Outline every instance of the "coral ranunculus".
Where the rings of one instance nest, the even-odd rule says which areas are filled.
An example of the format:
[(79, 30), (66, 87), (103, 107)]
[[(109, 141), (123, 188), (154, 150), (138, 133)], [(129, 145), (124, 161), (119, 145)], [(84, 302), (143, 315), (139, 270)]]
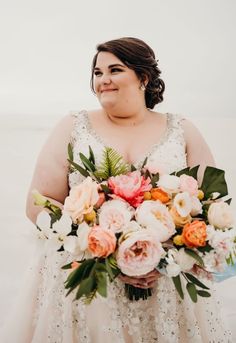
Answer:
[(108, 181), (108, 187), (112, 190), (113, 194), (113, 198), (117, 198), (117, 197), (121, 198), (125, 200), (134, 207), (136, 207), (143, 202), (144, 194), (147, 191), (151, 190), (150, 178), (145, 179), (141, 174), (140, 171), (129, 172), (127, 175), (119, 175), (114, 177), (110, 177)]
[(191, 223), (186, 224), (183, 228), (182, 235), (182, 239), (184, 244), (189, 247), (193, 248), (194, 247), (199, 247), (204, 246), (206, 245), (207, 233), (207, 227), (205, 223), (205, 222), (197, 220), (196, 220)]
[(116, 245), (116, 237), (114, 233), (111, 230), (103, 228), (97, 225), (92, 228), (88, 236), (88, 248), (91, 253), (94, 257), (104, 257), (104, 258), (108, 256), (115, 251)]
[(165, 204), (166, 203), (170, 200), (170, 198), (167, 192), (166, 192), (159, 188), (155, 188), (151, 189), (151, 196), (153, 200), (158, 200)]

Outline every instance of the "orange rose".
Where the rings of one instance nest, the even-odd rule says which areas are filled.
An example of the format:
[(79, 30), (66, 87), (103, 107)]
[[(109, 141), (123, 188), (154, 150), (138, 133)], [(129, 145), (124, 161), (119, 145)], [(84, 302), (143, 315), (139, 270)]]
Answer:
[(170, 199), (168, 193), (167, 193), (161, 189), (159, 188), (154, 188), (149, 192), (151, 192), (151, 196), (153, 200), (159, 200), (163, 203), (167, 203)]
[(198, 247), (205, 246), (206, 244), (207, 233), (206, 230), (207, 226), (206, 226), (205, 222), (197, 220), (196, 220), (191, 223), (186, 224), (183, 228), (182, 235), (182, 239), (184, 244), (189, 247)]
[(188, 223), (190, 223), (192, 218), (191, 217), (190, 215), (189, 215), (185, 217), (180, 216), (180, 215), (177, 211), (175, 207), (172, 207), (169, 212), (170, 212), (171, 215), (173, 219), (176, 226), (178, 227), (182, 227)]

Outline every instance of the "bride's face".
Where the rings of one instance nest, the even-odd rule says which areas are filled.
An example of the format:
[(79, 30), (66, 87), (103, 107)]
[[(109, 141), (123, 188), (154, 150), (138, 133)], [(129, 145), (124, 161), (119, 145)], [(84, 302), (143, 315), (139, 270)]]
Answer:
[(116, 56), (111, 53), (107, 52), (100, 52), (97, 57), (96, 65), (95, 66), (93, 76), (93, 83), (95, 92), (101, 104), (105, 108), (112, 107), (118, 105), (122, 105), (128, 106), (132, 104), (132, 101), (137, 101), (138, 97), (144, 97), (143, 93), (140, 89), (141, 82), (138, 78), (134, 70), (129, 68), (120, 60)]

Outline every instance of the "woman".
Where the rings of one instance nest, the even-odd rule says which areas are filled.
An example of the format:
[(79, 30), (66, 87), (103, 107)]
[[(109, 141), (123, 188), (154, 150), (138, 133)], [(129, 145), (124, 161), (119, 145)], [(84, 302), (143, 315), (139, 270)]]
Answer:
[[(147, 155), (149, 167), (169, 173), (187, 166), (201, 165), (198, 179), (201, 179), (206, 165), (214, 165), (213, 157), (206, 143), (199, 132), (190, 122), (175, 115), (158, 113), (153, 110), (154, 106), (163, 100), (164, 83), (160, 78), (160, 73), (153, 50), (143, 41), (133, 38), (122, 38), (98, 45), (92, 65), (91, 85), (101, 105), (101, 109), (90, 111), (82, 111), (65, 117), (56, 127), (45, 144), (39, 156), (30, 188), (27, 203), (27, 215), (34, 222), (41, 209), (35, 206), (31, 192), (35, 188), (58, 205), (62, 206), (70, 188), (84, 179), (76, 171), (68, 176), (67, 147), (70, 141), (73, 145), (75, 162), (80, 163), (79, 153), (88, 154), (88, 145), (92, 147), (97, 161), (101, 160), (104, 147), (110, 146), (120, 153), (126, 161), (139, 168)], [(141, 277), (121, 277), (110, 285), (108, 299), (97, 298), (88, 306), (79, 301), (73, 302), (70, 296), (66, 298), (63, 284), (67, 274), (59, 268), (72, 258), (66, 253), (48, 253), (44, 250), (38, 269), (31, 295), (33, 299), (28, 299), (28, 315), (35, 317), (31, 323), (24, 317), (19, 324), (20, 330), (17, 331), (17, 342), (54, 342), (73, 343), (90, 342), (94, 343), (107, 342), (121, 343), (154, 342), (230, 342), (230, 335), (222, 326), (217, 308), (212, 296), (208, 299), (199, 299), (197, 304), (193, 304), (187, 295), (181, 302), (171, 280), (155, 271)], [(143, 288), (154, 288), (154, 294), (148, 300), (131, 302), (124, 295), (124, 282)], [(8, 335), (6, 342), (13, 342)]]

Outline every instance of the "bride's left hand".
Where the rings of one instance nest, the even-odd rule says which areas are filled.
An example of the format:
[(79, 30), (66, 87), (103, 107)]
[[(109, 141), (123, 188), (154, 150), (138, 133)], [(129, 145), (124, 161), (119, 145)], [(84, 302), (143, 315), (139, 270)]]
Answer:
[(135, 287), (144, 288), (144, 289), (153, 288), (157, 280), (161, 275), (155, 268), (154, 270), (146, 274), (145, 275), (132, 277), (121, 274), (119, 275), (119, 279), (124, 282), (124, 283), (129, 284)]

